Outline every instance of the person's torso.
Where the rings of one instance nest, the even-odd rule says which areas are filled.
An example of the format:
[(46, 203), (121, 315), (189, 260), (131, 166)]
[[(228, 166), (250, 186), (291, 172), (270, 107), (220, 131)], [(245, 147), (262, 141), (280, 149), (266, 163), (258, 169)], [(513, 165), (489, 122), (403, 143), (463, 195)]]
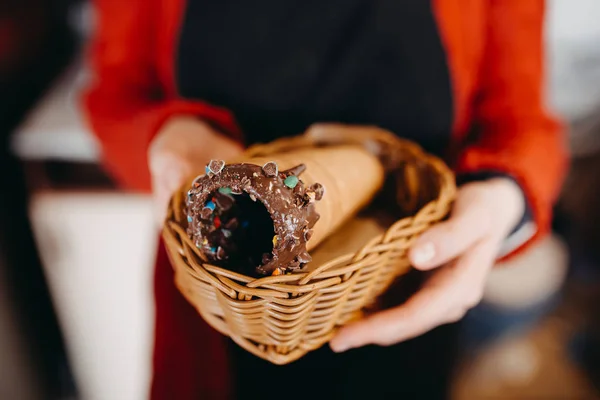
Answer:
[(431, 151), (439, 152), (447, 145), (453, 121), (453, 103), (447, 59), (429, 1), (413, 0), (260, 0), (249, 2), (238, 0), (209, 1), (203, 0), (189, 0), (185, 10), (178, 43), (175, 74), (179, 93), (183, 98), (200, 99), (231, 110), (249, 143), (270, 141), (278, 137), (299, 134), (314, 122), (336, 122), (377, 125), (404, 137), (415, 140)]

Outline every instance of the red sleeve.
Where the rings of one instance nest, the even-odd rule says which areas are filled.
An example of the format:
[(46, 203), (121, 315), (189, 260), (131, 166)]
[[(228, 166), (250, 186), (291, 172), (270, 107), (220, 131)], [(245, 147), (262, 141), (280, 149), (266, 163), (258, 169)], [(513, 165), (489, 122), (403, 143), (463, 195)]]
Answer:
[(157, 10), (152, 0), (133, 0), (125, 2), (117, 0), (94, 0), (96, 16), (96, 32), (89, 49), (89, 64), (93, 77), (84, 95), (84, 107), (91, 129), (101, 143), (104, 164), (109, 172), (124, 188), (142, 191), (150, 190), (150, 178), (147, 162), (147, 150), (151, 140), (164, 121), (173, 115), (180, 114), (195, 115), (214, 124), (224, 132), (236, 132), (235, 122), (229, 112), (201, 102), (195, 102), (165, 97), (164, 82), (159, 81), (157, 69), (158, 46), (156, 38), (160, 22)]
[(544, 57), (543, 46), (544, 0), (488, 0), (489, 6), (486, 45), (479, 83), (479, 91), (475, 105), (475, 123), (480, 131), (476, 141), (465, 148), (459, 158), (458, 173), (470, 173), (485, 170), (507, 173), (517, 180), (524, 191), (535, 220), (536, 232), (532, 239), (539, 237), (550, 230), (552, 207), (558, 195), (566, 168), (567, 155), (564, 131), (557, 121), (544, 108)]

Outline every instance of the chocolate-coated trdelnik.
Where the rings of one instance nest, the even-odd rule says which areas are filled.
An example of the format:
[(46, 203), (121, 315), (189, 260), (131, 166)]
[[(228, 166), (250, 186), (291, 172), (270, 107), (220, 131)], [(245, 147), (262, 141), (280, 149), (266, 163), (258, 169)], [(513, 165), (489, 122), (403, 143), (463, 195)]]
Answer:
[(221, 160), (212, 160), (206, 168), (206, 174), (195, 179), (187, 197), (188, 234), (209, 262), (244, 274), (257, 275), (275, 275), (294, 271), (300, 269), (311, 260), (306, 245), (311, 236), (313, 227), (319, 218), (314, 203), (323, 197), (324, 188), (317, 183), (305, 188), (300, 176), (306, 167), (302, 165), (280, 172), (275, 162), (269, 162), (262, 166), (248, 163), (227, 164)]

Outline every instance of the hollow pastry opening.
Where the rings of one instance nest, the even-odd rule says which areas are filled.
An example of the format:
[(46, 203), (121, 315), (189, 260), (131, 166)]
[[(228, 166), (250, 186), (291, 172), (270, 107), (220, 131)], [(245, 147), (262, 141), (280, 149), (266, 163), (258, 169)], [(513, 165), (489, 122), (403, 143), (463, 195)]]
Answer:
[(204, 253), (213, 264), (244, 274), (252, 274), (257, 268), (270, 260), (273, 250), (275, 231), (273, 221), (264, 204), (259, 200), (245, 192), (238, 194), (231, 193), (231, 189), (224, 187), (210, 194), (200, 214), (201, 224), (202, 245)]
[(242, 163), (226, 165), (223, 160), (211, 160), (206, 169), (206, 173), (196, 178), (187, 194), (186, 203), (188, 224), (187, 233), (201, 253), (205, 261), (245, 275), (258, 277), (288, 273), (302, 269), (311, 258), (307, 251), (307, 243), (312, 235), (312, 229), (319, 218), (314, 206), (322, 197), (325, 189), (316, 182), (306, 188), (298, 176), (306, 169), (304, 163), (280, 172), (275, 162), (267, 162), (263, 166), (247, 163)]

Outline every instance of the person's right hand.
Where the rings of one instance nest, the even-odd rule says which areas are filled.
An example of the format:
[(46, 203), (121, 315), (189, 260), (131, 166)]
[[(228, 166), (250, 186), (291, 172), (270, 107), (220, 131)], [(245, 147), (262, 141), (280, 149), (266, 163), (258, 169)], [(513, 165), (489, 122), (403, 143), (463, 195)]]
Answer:
[(238, 156), (243, 150), (242, 145), (221, 134), (206, 123), (196, 118), (189, 116), (178, 116), (168, 120), (154, 138), (149, 147), (148, 154), (149, 168), (152, 180), (152, 190), (156, 209), (155, 213), (157, 220), (161, 225), (165, 217), (169, 201), (173, 193), (181, 187), (192, 174), (202, 174), (207, 163), (212, 159), (221, 159), (226, 160)]

